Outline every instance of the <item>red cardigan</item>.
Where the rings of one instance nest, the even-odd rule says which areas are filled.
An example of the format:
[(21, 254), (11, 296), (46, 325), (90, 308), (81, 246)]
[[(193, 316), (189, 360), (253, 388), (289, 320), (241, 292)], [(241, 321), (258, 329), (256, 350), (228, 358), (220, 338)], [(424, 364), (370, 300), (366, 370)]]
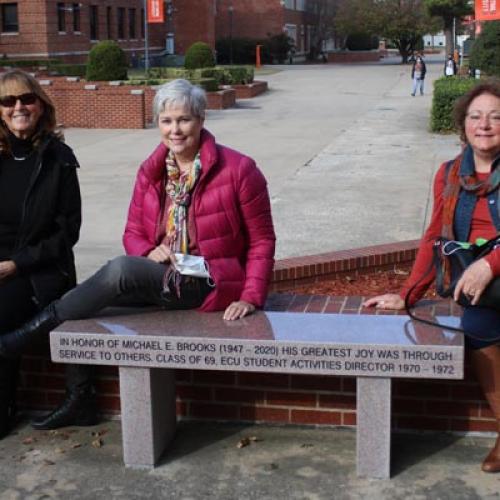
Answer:
[[(224, 310), (232, 301), (243, 300), (260, 307), (264, 304), (274, 263), (275, 237), (266, 180), (252, 159), (226, 147), (216, 144), (215, 139), (208, 131), (203, 130), (201, 135), (200, 150), (202, 170), (193, 194), (188, 216), (193, 225), (196, 238), (196, 247), (206, 260), (216, 287), (205, 300), (200, 309), (204, 311)], [(161, 143), (148, 159), (144, 161), (138, 172), (123, 238), (125, 250), (130, 255), (145, 256), (161, 242), (158, 227), (164, 190), (163, 179), (168, 148)]]
[[(435, 239), (441, 236), (442, 228), (443, 200), (443, 193), (446, 182), (446, 163), (443, 163), (436, 174), (434, 181), (434, 198), (433, 211), (430, 223), (422, 237), (414, 266), (410, 275), (399, 294), (404, 299), (409, 289), (426, 274), (432, 262), (433, 255), (432, 250)], [(477, 202), (473, 213), (469, 238), (469, 242), (475, 242), (477, 238), (491, 239), (495, 237), (497, 233), (488, 208), (486, 197), (480, 197)], [(412, 304), (421, 298), (434, 280), (435, 274), (433, 270), (414, 290), (411, 297)], [(500, 276), (500, 249), (496, 249), (485, 257), (491, 267), (494, 276)], [(489, 174), (477, 174), (480, 180), (486, 179)]]

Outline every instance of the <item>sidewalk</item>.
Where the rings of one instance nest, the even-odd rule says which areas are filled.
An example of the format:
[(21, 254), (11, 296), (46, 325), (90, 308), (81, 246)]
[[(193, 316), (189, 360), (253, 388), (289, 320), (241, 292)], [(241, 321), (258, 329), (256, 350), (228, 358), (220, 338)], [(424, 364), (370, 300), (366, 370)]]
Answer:
[[(355, 472), (355, 432), (339, 429), (206, 424), (199, 422), (181, 423), (174, 445), (155, 470), (147, 471), (124, 469), (121, 460), (120, 425), (114, 420), (92, 429), (73, 429), (54, 432), (35, 432), (26, 427), (21, 428), (18, 435), (12, 435), (0, 442), (0, 500), (78, 499), (101, 500), (163, 499), (176, 500), (319, 500), (390, 499), (491, 500), (500, 498), (500, 476), (480, 473), (479, 464), (493, 444), (489, 439), (440, 435), (395, 435), (393, 439), (393, 476), (390, 481), (358, 479)], [(259, 440), (241, 449), (236, 445), (243, 437), (254, 437)], [(97, 437), (91, 435), (91, 430), (101, 432), (101, 447), (91, 446)]]

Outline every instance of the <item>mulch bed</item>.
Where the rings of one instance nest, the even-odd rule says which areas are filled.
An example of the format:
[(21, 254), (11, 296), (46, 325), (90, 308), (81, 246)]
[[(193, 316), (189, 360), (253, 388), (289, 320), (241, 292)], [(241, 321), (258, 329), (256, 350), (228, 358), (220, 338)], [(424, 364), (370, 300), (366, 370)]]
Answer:
[[(341, 296), (357, 296), (370, 297), (376, 295), (387, 293), (397, 293), (402, 287), (409, 275), (409, 269), (399, 269), (381, 270), (370, 273), (358, 275), (355, 274), (342, 276), (338, 278), (305, 285), (295, 288), (293, 292), (299, 294), (328, 295)], [(433, 298), (437, 297), (435, 290), (432, 286), (426, 293), (425, 298)]]

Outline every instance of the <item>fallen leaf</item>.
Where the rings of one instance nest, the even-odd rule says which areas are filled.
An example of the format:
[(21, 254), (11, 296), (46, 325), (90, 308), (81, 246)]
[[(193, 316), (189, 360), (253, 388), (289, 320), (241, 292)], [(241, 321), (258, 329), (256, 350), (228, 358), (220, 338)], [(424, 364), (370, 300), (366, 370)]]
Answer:
[(242, 448), (248, 446), (250, 443), (250, 439), (247, 437), (243, 437), (237, 444), (237, 448), (241, 449)]
[(252, 442), (258, 442), (262, 440), (256, 436), (250, 436), (248, 439)]
[(99, 438), (98, 438), (93, 441), (92, 442), (92, 446), (95, 448), (101, 448), (103, 444), (103, 441)]
[(55, 465), (55, 461), (54, 463), (53, 461), (46, 459), (43, 460), (44, 465)]
[(398, 269), (394, 269), (394, 274), (399, 275), (409, 275), (409, 272), (404, 270)]
[(27, 445), (32, 444), (37, 440), (33, 437), (28, 437), (22, 440), (22, 444)]
[(71, 443), (71, 448), (74, 449), (79, 448), (83, 445), (80, 443), (73, 443), (72, 445)]
[(63, 454), (65, 453), (65, 450), (62, 448), (57, 448), (54, 450), (58, 453)]

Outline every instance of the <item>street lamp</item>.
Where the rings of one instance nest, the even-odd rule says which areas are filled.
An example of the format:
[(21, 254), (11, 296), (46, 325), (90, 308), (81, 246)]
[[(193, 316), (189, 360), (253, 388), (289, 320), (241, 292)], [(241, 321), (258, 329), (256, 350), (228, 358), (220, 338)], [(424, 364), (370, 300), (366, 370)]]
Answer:
[(232, 66), (233, 62), (233, 14), (234, 8), (232, 4), (233, 3), (231, 3), (228, 8), (229, 20), (229, 39), (230, 59), (230, 63)]

